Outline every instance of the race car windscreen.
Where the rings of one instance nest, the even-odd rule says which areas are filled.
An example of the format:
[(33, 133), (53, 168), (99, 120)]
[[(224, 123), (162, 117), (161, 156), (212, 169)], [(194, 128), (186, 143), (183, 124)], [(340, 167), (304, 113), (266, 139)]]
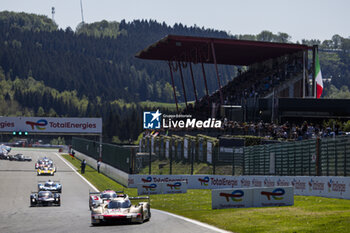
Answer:
[(131, 206), (131, 202), (128, 200), (124, 200), (126, 201), (113, 201), (109, 202), (108, 206), (106, 207), (109, 209), (127, 208), (130, 208)]
[(112, 192), (108, 193), (102, 193), (101, 198), (104, 199), (110, 199), (118, 197), (117, 196), (117, 194)]
[(52, 198), (53, 196), (51, 192), (39, 192), (38, 195), (39, 198)]
[(56, 185), (53, 183), (45, 183), (45, 187), (54, 187)]

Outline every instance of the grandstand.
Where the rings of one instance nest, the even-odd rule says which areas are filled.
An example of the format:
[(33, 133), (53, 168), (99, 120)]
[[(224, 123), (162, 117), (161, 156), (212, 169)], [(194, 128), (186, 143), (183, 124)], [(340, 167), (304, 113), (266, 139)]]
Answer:
[[(346, 118), (347, 113), (340, 110), (345, 104), (350, 107), (350, 101), (334, 101), (330, 104), (337, 106), (331, 110), (324, 106), (329, 106), (326, 100), (316, 99), (316, 89), (314, 69), (315, 57), (318, 47), (287, 43), (278, 43), (216, 38), (168, 35), (136, 54), (136, 58), (155, 60), (162, 60), (168, 63), (175, 101), (178, 106), (177, 98), (175, 94), (174, 76), (178, 72), (182, 82), (182, 91), (186, 105), (186, 112), (197, 118), (205, 118), (212, 117), (243, 122), (254, 121), (277, 122), (282, 123), (287, 120), (301, 124), (305, 114), (308, 119), (323, 117), (342, 119)], [(226, 85), (222, 87), (218, 65), (225, 65), (240, 66), (239, 74)], [(217, 91), (210, 95), (208, 91), (204, 64), (214, 65), (217, 78)], [(183, 70), (189, 67), (195, 96), (195, 105), (188, 104), (184, 82)], [(206, 95), (201, 98), (198, 97), (195, 83), (200, 75), (202, 76), (206, 89)], [(192, 65), (201, 65), (202, 74), (197, 74), (195, 79), (193, 74)], [(313, 105), (312, 111), (307, 111), (297, 106), (305, 106), (309, 104)], [(288, 104), (292, 103), (293, 110), (288, 111)], [(312, 57), (311, 62), (308, 57)]]

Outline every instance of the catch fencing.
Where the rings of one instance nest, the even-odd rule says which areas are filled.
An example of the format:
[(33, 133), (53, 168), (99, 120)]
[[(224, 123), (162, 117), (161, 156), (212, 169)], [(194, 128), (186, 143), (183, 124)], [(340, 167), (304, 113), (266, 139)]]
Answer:
[[(208, 169), (204, 170), (207, 174), (244, 175), (268, 175), (291, 176), (349, 176), (350, 172), (350, 136), (340, 136), (332, 138), (320, 138), (298, 141), (282, 142), (270, 144), (265, 144), (253, 146), (245, 146), (244, 139), (233, 139), (236, 145), (231, 147), (226, 145), (221, 144), (222, 140), (210, 138), (200, 135), (196, 137), (190, 136), (179, 137), (175, 136), (169, 137), (165, 136), (149, 137), (145, 137), (140, 141), (139, 150), (147, 155), (151, 150), (152, 161), (159, 160), (170, 166), (167, 174), (179, 174), (174, 167), (174, 163), (190, 164), (191, 168), (181, 174), (194, 174), (193, 167), (199, 163), (207, 163)], [(155, 174), (150, 169), (148, 174)]]
[[(131, 147), (126, 147), (104, 143), (102, 145), (102, 156), (101, 161), (114, 167), (125, 172), (129, 173), (132, 166), (132, 158), (135, 153), (135, 149)], [(99, 154), (100, 146), (99, 142), (94, 141), (81, 138), (72, 137), (72, 148), (80, 152), (97, 160), (99, 160)]]
[[(137, 150), (134, 148), (108, 144), (102, 144), (102, 161), (110, 165), (130, 174), (192, 174), (233, 175), (267, 175), (290, 176), (350, 176), (350, 136), (340, 136), (333, 138), (321, 138), (307, 140), (275, 143), (252, 146), (245, 146), (247, 140), (238, 138), (232, 138), (227, 141), (202, 135), (192, 136), (187, 135), (182, 137), (173, 135), (174, 136), (149, 136), (141, 139)], [(73, 148), (97, 160), (99, 159), (99, 143), (94, 141), (80, 138), (73, 138)]]

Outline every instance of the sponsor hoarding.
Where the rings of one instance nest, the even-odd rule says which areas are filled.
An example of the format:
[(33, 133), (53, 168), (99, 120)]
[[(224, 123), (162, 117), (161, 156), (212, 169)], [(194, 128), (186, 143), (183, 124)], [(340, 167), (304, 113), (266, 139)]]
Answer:
[(186, 182), (189, 189), (226, 189), (260, 187), (272, 188), (277, 187), (290, 186), (294, 187), (294, 195), (317, 196), (350, 199), (350, 177), (331, 177), (301, 176), (233, 176), (211, 175), (135, 175), (129, 175), (129, 187), (136, 188), (136, 184), (145, 182), (141, 181), (149, 179), (154, 183), (171, 182)]
[(102, 118), (63, 118), (41, 117), (0, 117), (0, 132), (18, 132), (20, 131), (25, 132), (50, 133), (102, 133)]
[(272, 188), (254, 188), (253, 191), (253, 206), (256, 207), (280, 206), (287, 206), (294, 205), (294, 194), (293, 187), (276, 187)]
[(162, 193), (162, 189), (161, 184), (151, 183), (144, 183), (142, 184), (138, 184), (137, 187), (138, 195), (145, 195), (160, 194)]
[(163, 184), (162, 189), (162, 193), (165, 194), (171, 194), (186, 193), (187, 191), (187, 184), (186, 182), (182, 182), (176, 181), (177, 182), (173, 182), (161, 183)]
[(238, 208), (257, 207), (282, 206), (294, 205), (294, 198), (293, 187), (276, 187), (274, 188), (249, 188), (227, 189), (216, 189), (212, 190), (212, 209)]
[(243, 208), (252, 207), (253, 201), (253, 193), (252, 189), (216, 189), (212, 190), (212, 209), (216, 209), (235, 208)]
[(177, 181), (167, 182), (155, 183), (151, 183), (152, 179), (151, 177), (147, 177), (142, 183), (137, 184), (138, 195), (142, 195), (163, 194), (173, 194), (186, 193), (187, 191), (187, 183), (185, 182)]

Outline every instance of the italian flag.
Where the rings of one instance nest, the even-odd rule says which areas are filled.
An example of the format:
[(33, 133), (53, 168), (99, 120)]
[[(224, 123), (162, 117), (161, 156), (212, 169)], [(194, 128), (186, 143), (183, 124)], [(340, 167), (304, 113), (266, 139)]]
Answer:
[(316, 85), (316, 98), (320, 98), (321, 95), (323, 90), (323, 84), (321, 71), (319, 62), (318, 53), (316, 50), (315, 65), (315, 69)]

